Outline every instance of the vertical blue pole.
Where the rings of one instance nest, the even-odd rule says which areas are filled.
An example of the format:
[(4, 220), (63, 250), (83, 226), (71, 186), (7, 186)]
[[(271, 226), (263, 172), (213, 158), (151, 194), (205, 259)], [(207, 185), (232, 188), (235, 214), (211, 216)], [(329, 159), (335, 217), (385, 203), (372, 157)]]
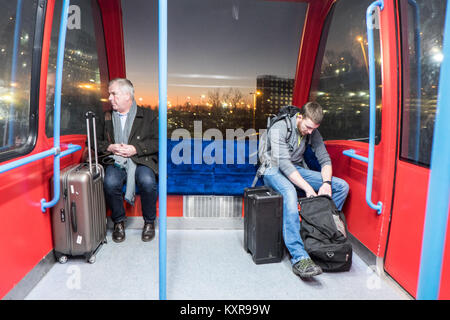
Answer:
[(158, 16), (159, 40), (159, 294), (160, 300), (166, 300), (166, 244), (167, 232), (166, 228), (167, 186), (167, 0), (159, 0)]
[(369, 145), (368, 164), (366, 188), (366, 201), (370, 208), (377, 210), (377, 214), (381, 214), (382, 210), (382, 204), (380, 200), (376, 205), (372, 201), (372, 186), (373, 182), (375, 137), (376, 115), (376, 86), (375, 69), (374, 44), (373, 27), (374, 29), (373, 20), (373, 13), (377, 6), (382, 10), (384, 6), (383, 0), (379, 0), (372, 3), (366, 10), (366, 20), (368, 44), (369, 85), (370, 101), (369, 99), (370, 106), (369, 113), (370, 117), (369, 132)]
[(54, 159), (54, 195), (52, 200), (47, 203), (45, 199), (41, 199), (41, 208), (42, 212), (45, 212), (47, 208), (54, 206), (58, 202), (60, 194), (60, 141), (60, 129), (61, 107), (61, 95), (62, 87), (63, 65), (67, 27), (68, 13), (70, 0), (64, 0), (62, 9), (58, 44), (56, 69), (55, 86), (54, 123), (54, 132), (53, 134), (55, 154)]
[(63, 74), (63, 64), (64, 58), (65, 44), (67, 29), (68, 12), (69, 8), (70, 0), (64, 0), (62, 9), (58, 44), (57, 59), (55, 81), (54, 122), (54, 146), (59, 148), (60, 144), (60, 128), (61, 106), (62, 78)]
[(439, 293), (447, 225), (448, 219), (450, 187), (450, 132), (447, 127), (450, 122), (450, 94), (447, 88), (450, 78), (450, 16), (449, 12), (450, 4), (450, 0), (447, 0), (447, 12), (445, 21), (443, 47), (444, 60), (441, 65), (439, 83), (438, 98), (431, 158), (431, 166), (427, 200), (427, 204), (423, 238), (417, 294), (417, 299), (424, 300), (433, 300), (438, 299)]

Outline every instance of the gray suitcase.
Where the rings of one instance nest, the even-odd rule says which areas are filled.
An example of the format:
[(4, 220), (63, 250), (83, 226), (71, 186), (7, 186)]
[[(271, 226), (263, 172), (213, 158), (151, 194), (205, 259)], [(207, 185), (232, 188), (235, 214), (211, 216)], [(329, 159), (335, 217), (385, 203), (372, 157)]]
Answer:
[[(61, 193), (59, 201), (52, 209), (52, 227), (54, 251), (56, 259), (61, 263), (67, 262), (67, 256), (84, 256), (90, 264), (95, 262), (96, 254), (100, 248), (106, 241), (106, 208), (103, 187), (103, 183), (104, 171), (102, 166), (98, 164), (97, 156), (95, 156), (95, 164), (93, 167), (90, 151), (89, 154), (89, 163), (75, 164), (63, 169), (60, 176), (61, 189)], [(94, 132), (93, 136), (95, 137), (95, 116), (91, 111), (86, 114), (88, 145), (88, 150), (90, 150), (90, 139), (89, 120), (92, 119)], [(94, 137), (95, 155), (97, 154), (97, 145)]]

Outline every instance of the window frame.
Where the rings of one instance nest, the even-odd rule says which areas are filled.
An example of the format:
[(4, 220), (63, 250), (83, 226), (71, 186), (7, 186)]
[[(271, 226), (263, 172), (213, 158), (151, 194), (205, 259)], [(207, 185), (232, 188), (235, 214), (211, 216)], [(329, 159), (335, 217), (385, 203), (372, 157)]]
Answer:
[[(35, 147), (37, 141), (39, 112), (40, 76), (41, 78), (41, 64), (43, 40), (45, 18), (47, 10), (47, 1), (43, 0), (36, 0), (36, 14), (31, 63), (32, 63), (30, 74), (31, 75), (30, 88), (30, 95), (29, 106), (30, 110), (29, 115), (29, 133), (25, 144), (16, 149), (5, 151), (0, 153), (0, 162), (2, 162), (23, 156), (31, 152)], [(25, 3), (26, 6), (29, 3)]]
[[(403, 25), (405, 20), (409, 22), (408, 15), (408, 6), (404, 6), (400, 0), (398, 6), (398, 15), (400, 31), (399, 34), (401, 71), (399, 75), (401, 79), (400, 89), (401, 91), (399, 114), (398, 155), (398, 160), (415, 165), (416, 166), (429, 169), (431, 166), (431, 159), (429, 163), (414, 159), (408, 155), (407, 156), (403, 155), (403, 145), (409, 143), (404, 135), (404, 128), (407, 124), (403, 121), (406, 114), (411, 111), (411, 106), (405, 101), (410, 97), (405, 95), (406, 90), (405, 89), (407, 86), (410, 90), (410, 78), (406, 76), (405, 69), (410, 67), (406, 63), (410, 58), (407, 48), (404, 48), (404, 36), (408, 37), (409, 34), (402, 32)], [(430, 156), (431, 157), (432, 147), (433, 141), (431, 141)], [(448, 9), (446, 6), (444, 17)], [(440, 85), (438, 76), (438, 89)], [(436, 111), (437, 109), (437, 103), (436, 105)], [(433, 136), (434, 138), (434, 131)]]
[[(100, 5), (97, 0), (80, 0), (80, 2), (85, 2), (86, 6), (90, 6), (91, 14), (88, 19), (92, 18), (92, 35), (95, 40), (95, 46), (93, 48), (97, 56), (98, 68), (100, 80), (100, 98), (99, 109), (95, 111), (91, 110), (98, 116), (102, 116), (104, 112), (112, 109), (108, 100), (108, 86), (110, 79), (110, 74), (108, 62), (108, 57), (106, 45), (105, 28), (104, 29), (103, 17)], [(55, 20), (53, 20), (52, 33), (55, 32), (57, 39), (56, 43), (52, 43), (52, 37), (50, 40), (50, 51), (52, 47), (57, 48), (59, 39), (58, 33), (60, 22), (60, 17), (56, 16), (57, 21), (55, 26)], [(78, 132), (63, 132), (69, 129), (74, 131), (74, 127), (63, 127), (61, 123), (60, 132), (61, 137), (65, 136), (80, 135), (87, 135), (85, 130)], [(44, 134), (47, 139), (53, 139), (53, 123), (51, 122), (51, 130), (49, 130), (47, 119), (48, 105), (45, 109), (46, 114), (45, 117)], [(69, 50), (67, 45), (68, 41), (66, 37), (66, 45), (64, 51), (64, 62), (63, 73), (67, 72), (70, 69), (66, 69), (66, 56)], [(73, 115), (74, 109), (69, 108), (65, 108), (61, 104), (61, 112), (68, 111)], [(56, 56), (53, 57), (50, 55), (48, 60), (56, 63)], [(63, 83), (62, 95), (66, 94)], [(50, 72), (50, 62), (47, 71)], [(54, 105), (51, 111), (54, 115)], [(72, 1), (70, 5), (74, 4)], [(55, 12), (59, 12), (57, 9)]]
[[(316, 97), (314, 97), (313, 92), (318, 91), (320, 79), (321, 70), (329, 36), (329, 32), (332, 24), (335, 12), (339, 1), (335, 1), (331, 6), (329, 12), (324, 20), (319, 42), (314, 63), (314, 66), (311, 77), (311, 82), (307, 101), (316, 100)], [(380, 111), (380, 117), (376, 114), (376, 127), (379, 131), (379, 137), (375, 131), (375, 146), (378, 146), (382, 140), (382, 108)], [(323, 141), (351, 141), (361, 143), (365, 145), (369, 145), (369, 138), (361, 139), (357, 138), (345, 139), (330, 139), (325, 140), (326, 136)], [(382, 85), (382, 64), (380, 68), (374, 72), (381, 74), (380, 75)], [(382, 92), (380, 91), (379, 101), (382, 103)], [(381, 50), (381, 40), (379, 40), (379, 50)], [(368, 125), (367, 131), (368, 135), (370, 129)], [(364, 30), (366, 36), (367, 38), (367, 30)]]

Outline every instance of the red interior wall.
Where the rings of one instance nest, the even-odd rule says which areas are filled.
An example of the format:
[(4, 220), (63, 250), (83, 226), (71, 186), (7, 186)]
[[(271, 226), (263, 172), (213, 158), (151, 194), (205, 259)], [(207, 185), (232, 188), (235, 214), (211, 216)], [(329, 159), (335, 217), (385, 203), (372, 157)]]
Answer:
[[(53, 249), (51, 233), (50, 216), (50, 209), (45, 213), (41, 213), (40, 201), (43, 197), (48, 201), (54, 196), (50, 194), (50, 180), (53, 174), (53, 158), (49, 157), (2, 174), (2, 182), (0, 186), (0, 218), (3, 222), (3, 230), (0, 234), (0, 292), (0, 298), (4, 297), (9, 291)], [(103, 18), (105, 39), (110, 78), (126, 76), (120, 0), (98, 0)], [(46, 104), (46, 86), (49, 50), (55, 0), (48, 0), (47, 4), (42, 52), (40, 80), (39, 114), (45, 114)], [(53, 145), (53, 139), (48, 139), (45, 135), (45, 118), (40, 116), (38, 126), (38, 134), (36, 146), (30, 155), (50, 149)], [(86, 138), (82, 135), (61, 137), (61, 145), (72, 143), (84, 146)], [(80, 151), (61, 159), (61, 168), (80, 161), (82, 152)]]
[[(0, 188), (0, 219), (2, 223), (2, 231), (0, 235), (0, 280), (0, 298), (4, 297), (52, 248), (52, 242), (49, 215), (41, 213), (40, 202), (42, 198), (49, 199), (49, 184), (41, 181), (47, 181), (49, 176), (45, 173), (52, 170), (52, 161), (50, 157), (7, 172), (2, 174)], [(49, 48), (54, 4), (54, 0), (49, 0), (47, 6), (47, 15), (45, 20), (44, 41), (42, 53), (40, 87), (45, 88), (46, 84)], [(35, 154), (50, 149), (43, 128), (45, 119), (41, 118), (39, 122), (37, 145), (31, 154)], [(39, 100), (39, 114), (45, 114), (45, 89), (44, 94)]]

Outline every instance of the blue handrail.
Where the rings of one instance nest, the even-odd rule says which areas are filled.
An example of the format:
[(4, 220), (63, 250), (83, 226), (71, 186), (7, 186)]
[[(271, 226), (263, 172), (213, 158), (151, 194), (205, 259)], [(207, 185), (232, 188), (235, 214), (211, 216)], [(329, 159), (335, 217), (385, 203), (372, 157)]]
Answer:
[(159, 0), (158, 15), (159, 39), (159, 127), (159, 294), (160, 300), (166, 300), (166, 250), (167, 228), (166, 224), (167, 192), (167, 0)]
[(379, 201), (376, 205), (371, 201), (373, 177), (374, 165), (375, 132), (376, 120), (376, 88), (375, 67), (373, 25), (373, 14), (378, 6), (383, 11), (384, 4), (383, 0), (374, 1), (367, 9), (366, 14), (366, 19), (368, 43), (368, 58), (369, 74), (370, 112), (369, 143), (368, 165), (366, 189), (366, 201), (370, 208), (377, 210), (378, 215), (382, 213), (382, 203)]
[(450, 80), (450, 0), (447, 0), (447, 12), (445, 21), (443, 47), (444, 59), (441, 64), (436, 115), (431, 157), (430, 174), (427, 199), (427, 205), (421, 255), (417, 294), (417, 298), (421, 300), (425, 299), (429, 300), (434, 299), (438, 299), (440, 286), (443, 259), (447, 228), (449, 207), (450, 181), (450, 146), (449, 142), (450, 138), (450, 132), (447, 125), (450, 121), (450, 96), (447, 86)]
[[(19, 167), (33, 162), (44, 158), (58, 154), (58, 150), (51, 148), (52, 149), (20, 159), (0, 166), (0, 174)], [(59, 156), (62, 157), (82, 149), (81, 146), (77, 145), (69, 144), (68, 149), (60, 153)]]
[(356, 159), (364, 162), (367, 163), (369, 162), (369, 159), (360, 155), (356, 154), (356, 151), (353, 149), (343, 150), (343, 154), (349, 157), (354, 158)]
[(366, 187), (366, 201), (370, 208), (376, 210), (379, 215), (382, 213), (382, 203), (380, 200), (376, 205), (372, 201), (372, 190), (373, 182), (374, 160), (375, 138), (376, 114), (376, 89), (375, 66), (374, 48), (373, 23), (373, 13), (378, 6), (382, 11), (384, 6), (383, 0), (377, 0), (368, 7), (366, 11), (366, 20), (368, 44), (368, 53), (369, 79), (370, 107), (369, 114), (370, 112), (369, 135), (369, 153), (367, 158), (356, 154), (355, 150), (351, 149), (342, 151), (344, 155), (357, 159), (364, 162), (368, 163)]

